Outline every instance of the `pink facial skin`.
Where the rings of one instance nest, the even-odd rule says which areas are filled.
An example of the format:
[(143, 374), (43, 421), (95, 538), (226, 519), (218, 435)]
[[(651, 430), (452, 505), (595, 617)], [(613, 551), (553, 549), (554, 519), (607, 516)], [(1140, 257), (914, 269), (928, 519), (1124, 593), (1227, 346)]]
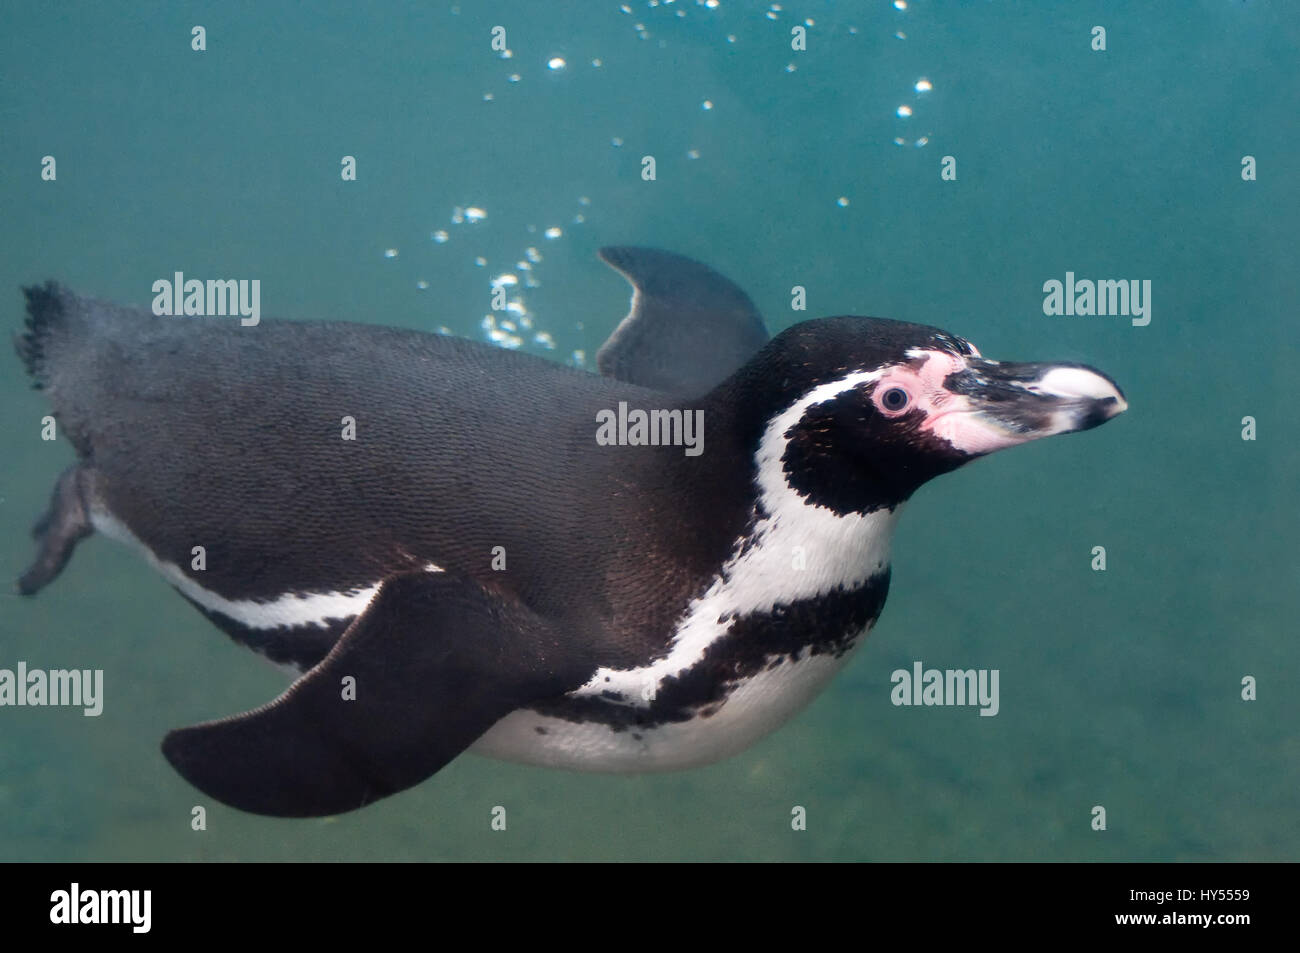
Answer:
[[(919, 367), (909, 365), (892, 367), (879, 380), (874, 389), (872, 399), (877, 410), (885, 417), (896, 418), (920, 411), (924, 416), (919, 428), (942, 438), (964, 453), (972, 455), (984, 454), (1025, 442), (1030, 437), (1005, 431), (977, 413), (967, 397), (951, 393), (943, 385), (947, 377), (966, 368), (965, 358), (940, 351), (924, 351), (915, 353), (925, 358)], [(894, 388), (900, 388), (907, 393), (909, 400), (901, 409), (891, 410), (886, 405), (885, 396)]]

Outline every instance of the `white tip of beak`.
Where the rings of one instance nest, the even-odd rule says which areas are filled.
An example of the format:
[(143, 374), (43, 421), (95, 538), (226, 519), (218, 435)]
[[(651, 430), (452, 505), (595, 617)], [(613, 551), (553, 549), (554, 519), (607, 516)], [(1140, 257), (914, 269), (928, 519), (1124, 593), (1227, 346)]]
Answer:
[(1114, 384), (1102, 375), (1082, 368), (1064, 367), (1051, 370), (1029, 389), (1038, 394), (1066, 399), (1079, 398), (1101, 401), (1110, 400), (1115, 402), (1108, 407), (1111, 418), (1127, 410), (1128, 405), (1122, 394)]

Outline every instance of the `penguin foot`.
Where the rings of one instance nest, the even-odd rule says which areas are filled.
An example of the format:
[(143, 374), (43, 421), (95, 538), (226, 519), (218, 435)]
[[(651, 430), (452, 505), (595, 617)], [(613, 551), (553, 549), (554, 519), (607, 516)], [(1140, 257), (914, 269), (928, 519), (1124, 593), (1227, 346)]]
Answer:
[(37, 557), (16, 583), (19, 594), (33, 595), (58, 576), (68, 562), (78, 542), (93, 533), (88, 510), (81, 490), (83, 469), (80, 465), (74, 465), (63, 472), (56, 482), (48, 510), (33, 527), (32, 534), (38, 545)]

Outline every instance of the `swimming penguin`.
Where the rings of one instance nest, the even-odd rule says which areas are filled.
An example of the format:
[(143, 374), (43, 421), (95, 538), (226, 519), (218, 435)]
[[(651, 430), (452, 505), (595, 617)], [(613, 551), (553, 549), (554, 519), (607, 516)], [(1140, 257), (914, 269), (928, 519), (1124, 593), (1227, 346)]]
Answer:
[(466, 749), (542, 765), (615, 772), (675, 769), (714, 761), (744, 749), (791, 717), (823, 688), (880, 616), (890, 579), (890, 539), (902, 505), (924, 482), (998, 449), (1099, 425), (1128, 406), (1108, 376), (1082, 365), (987, 361), (967, 340), (931, 327), (863, 316), (804, 321), (771, 338), (746, 293), (709, 267), (667, 252), (623, 246), (600, 254), (633, 284), (632, 309), (598, 354), (599, 375), (463, 339), (369, 325), (164, 317), (76, 295), (52, 283), (26, 289), (28, 320), (17, 350), (79, 458), (57, 481), (48, 513), (34, 527), (39, 552), (18, 587), (32, 595), (60, 574), (78, 541), (96, 531), (131, 545), (191, 603), (234, 639), (301, 674), (279, 698), (254, 711), (168, 733), (162, 751), (174, 767), (205, 794), (245, 811), (286, 817), (344, 813), (423, 781)]

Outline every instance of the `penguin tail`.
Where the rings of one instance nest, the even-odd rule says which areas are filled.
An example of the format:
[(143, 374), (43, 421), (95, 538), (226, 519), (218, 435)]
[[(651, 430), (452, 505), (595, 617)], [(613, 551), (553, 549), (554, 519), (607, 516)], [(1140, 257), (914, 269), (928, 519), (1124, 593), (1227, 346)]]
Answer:
[(49, 376), (47, 357), (51, 339), (66, 320), (65, 292), (55, 281), (48, 281), (43, 285), (34, 285), (23, 289), (27, 304), (27, 317), (24, 330), (14, 336), (15, 348), (33, 382), (34, 389), (43, 389), (48, 382)]
[(96, 423), (112, 416), (109, 398), (130, 372), (123, 367), (119, 352), (121, 340), (130, 336), (136, 326), (120, 309), (78, 295), (55, 280), (24, 288), (27, 314), (24, 326), (13, 336), (14, 347), (35, 388), (47, 394), (61, 434), (68, 438), (83, 460), (91, 455)]

